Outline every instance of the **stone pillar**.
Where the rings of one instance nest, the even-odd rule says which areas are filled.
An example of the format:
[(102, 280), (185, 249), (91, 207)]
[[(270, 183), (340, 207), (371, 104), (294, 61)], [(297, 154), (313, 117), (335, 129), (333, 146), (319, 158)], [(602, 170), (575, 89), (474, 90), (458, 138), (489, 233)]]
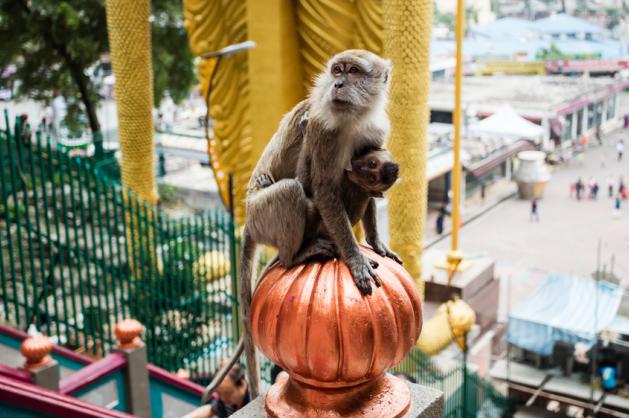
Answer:
[(126, 374), (125, 376), (127, 392), (127, 398), (129, 402), (129, 412), (142, 418), (151, 418), (150, 403), (150, 394), (147, 355), (146, 347), (140, 337), (143, 327), (137, 320), (127, 319), (118, 323), (115, 328), (115, 333), (118, 340), (118, 348), (112, 351), (124, 354), (127, 360)]
[[(584, 105), (583, 110), (583, 114), (582, 123), (583, 129), (581, 135), (583, 135), (587, 133), (589, 129), (588, 125), (588, 121), (589, 111), (588, 105)], [(580, 138), (577, 138), (577, 144), (579, 139)]]
[(60, 370), (58, 363), (51, 358), (50, 354), (53, 348), (53, 344), (49, 341), (47, 337), (39, 335), (27, 338), (22, 343), (20, 349), (21, 354), (27, 359), (23, 368), (29, 372), (35, 385), (54, 391), (59, 391)]

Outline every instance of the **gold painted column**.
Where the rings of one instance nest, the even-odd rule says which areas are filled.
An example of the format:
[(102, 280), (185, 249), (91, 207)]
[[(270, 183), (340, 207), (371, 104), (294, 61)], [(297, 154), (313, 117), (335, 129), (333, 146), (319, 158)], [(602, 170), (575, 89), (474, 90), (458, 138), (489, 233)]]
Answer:
[(388, 213), (392, 249), (400, 255), (404, 262), (404, 266), (414, 278), (423, 298), (424, 286), (421, 276), (421, 259), (427, 207), (427, 182), (426, 175), (427, 153), (427, 127), (429, 119), (428, 97), (430, 81), (429, 60), (430, 40), (432, 20), (432, 0), (384, 0), (384, 54), (393, 61), (393, 70), (390, 94), (389, 114), (392, 128), (388, 146), (395, 159), (400, 163), (401, 169), (400, 176), (402, 180), (388, 195), (389, 200)]
[(123, 185), (129, 188), (151, 204), (158, 200), (154, 171), (153, 127), (152, 118), (153, 98), (150, 27), (149, 22), (150, 5), (148, 0), (107, 0), (106, 6), (108, 35), (115, 83), (115, 92), (119, 129), (119, 139), (122, 156), (121, 167)]
[(303, 79), (299, 52), (298, 36), (294, 20), (294, 6), (291, 0), (247, 0), (247, 11), (248, 39), (255, 41), (257, 46), (249, 51), (249, 90), (250, 110), (249, 115), (252, 128), (252, 147), (251, 160), (254, 166), (272, 135), (277, 129), (282, 116), (304, 97)]

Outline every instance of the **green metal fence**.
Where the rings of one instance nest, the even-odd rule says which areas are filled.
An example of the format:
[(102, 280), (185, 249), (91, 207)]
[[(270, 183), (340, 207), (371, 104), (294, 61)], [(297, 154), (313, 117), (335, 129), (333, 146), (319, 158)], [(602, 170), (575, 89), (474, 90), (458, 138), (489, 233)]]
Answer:
[(31, 140), (21, 139), (19, 124), (11, 129), (5, 112), (6, 129), (0, 132), (0, 319), (23, 329), (32, 324), (61, 344), (96, 355), (104, 355), (114, 343), (113, 329), (117, 321), (125, 317), (137, 317), (146, 327), (146, 341), (150, 361), (172, 371), (184, 366), (204, 381), (232, 349), (239, 322), (233, 320), (237, 308), (233, 296), (235, 245), (233, 221), (226, 211), (214, 210), (184, 219), (173, 219), (102, 174), (102, 166), (87, 159), (73, 158), (59, 146), (38, 134)]
[(475, 373), (469, 370), (462, 357), (449, 365), (446, 370), (442, 370), (429, 356), (414, 347), (407, 356), (393, 371), (403, 373), (414, 378), (419, 384), (440, 390), (444, 393), (444, 418), (499, 418), (503, 416), (508, 416), (512, 406), (507, 397), (498, 391), (489, 383), (481, 378)]

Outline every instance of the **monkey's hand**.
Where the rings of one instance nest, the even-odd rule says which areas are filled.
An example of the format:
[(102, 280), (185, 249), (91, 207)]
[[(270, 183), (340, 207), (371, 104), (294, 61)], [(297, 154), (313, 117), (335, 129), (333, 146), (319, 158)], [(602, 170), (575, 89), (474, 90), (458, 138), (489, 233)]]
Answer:
[(362, 293), (366, 295), (372, 295), (372, 290), (370, 282), (373, 278), (373, 280), (377, 287), (381, 287), (381, 283), (371, 266), (371, 261), (366, 257), (359, 253), (346, 259), (346, 263), (351, 272), (357, 286)]
[(274, 182), (273, 178), (268, 174), (262, 174), (258, 176), (257, 176), (254, 181), (254, 186), (256, 189), (260, 189), (265, 188), (273, 184)]
[(394, 260), (402, 266), (403, 262), (399, 256), (394, 252), (389, 249), (385, 244), (378, 240), (377, 241), (369, 243), (374, 251), (381, 256), (390, 258)]

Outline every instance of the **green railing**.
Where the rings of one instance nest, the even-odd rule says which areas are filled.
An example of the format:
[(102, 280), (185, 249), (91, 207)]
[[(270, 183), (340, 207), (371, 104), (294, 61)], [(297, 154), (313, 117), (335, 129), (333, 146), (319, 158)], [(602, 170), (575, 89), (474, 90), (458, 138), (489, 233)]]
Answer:
[(469, 371), (462, 358), (458, 360), (452, 360), (453, 364), (444, 371), (427, 355), (414, 347), (406, 357), (393, 371), (403, 373), (414, 378), (419, 384), (440, 390), (444, 393), (444, 418), (500, 418), (512, 407), (506, 396), (497, 391), (491, 384), (481, 379), (473, 372)]
[(146, 327), (145, 337), (150, 361), (172, 371), (184, 366), (201, 380), (206, 380), (221, 360), (232, 351), (240, 321), (233, 320), (237, 307), (233, 297), (235, 245), (234, 223), (228, 213), (220, 210), (210, 211), (184, 219), (173, 219), (102, 174), (102, 165), (86, 159), (72, 157), (49, 138), (43, 138), (39, 133), (30, 140), (21, 139), (19, 124), (11, 130), (5, 113), (6, 130), (0, 132), (0, 319), (25, 330), (32, 323), (60, 344), (98, 356), (103, 355), (110, 349), (114, 340), (113, 330), (117, 321), (125, 317), (137, 317)]

